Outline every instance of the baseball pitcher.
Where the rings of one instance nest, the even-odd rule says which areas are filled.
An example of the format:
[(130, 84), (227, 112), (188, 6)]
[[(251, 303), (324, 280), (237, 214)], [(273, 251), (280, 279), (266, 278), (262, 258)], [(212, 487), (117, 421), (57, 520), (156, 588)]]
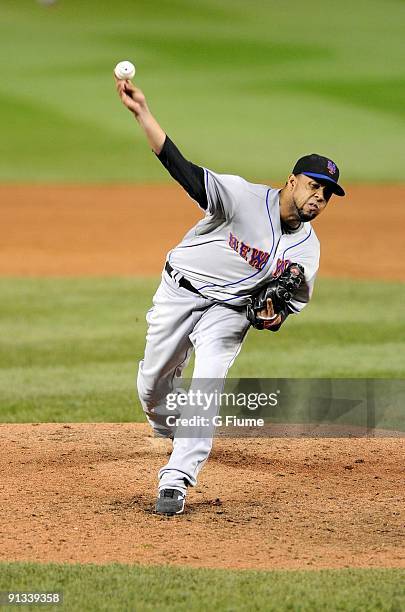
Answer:
[(250, 327), (276, 332), (290, 315), (299, 313), (310, 300), (319, 263), (319, 242), (310, 222), (324, 210), (333, 194), (344, 196), (344, 191), (338, 183), (339, 170), (332, 160), (317, 154), (310, 154), (298, 160), (282, 189), (251, 183), (238, 176), (218, 174), (186, 160), (171, 139), (165, 133), (149, 110), (144, 94), (129, 81), (116, 79), (117, 91), (122, 102), (132, 113), (144, 132), (152, 150), (171, 175), (200, 207), (204, 216), (167, 255), (160, 285), (153, 298), (153, 305), (147, 314), (148, 327), (144, 357), (139, 366), (137, 385), (140, 401), (155, 435), (173, 439), (173, 449), (169, 461), (159, 472), (159, 486), (156, 510), (159, 514), (174, 515), (183, 513), (187, 488), (196, 484), (198, 473), (209, 455), (212, 445), (212, 432), (188, 436), (177, 436), (173, 418), (168, 420), (166, 398), (172, 392), (191, 354), (195, 352), (194, 380), (224, 380), (239, 352)]

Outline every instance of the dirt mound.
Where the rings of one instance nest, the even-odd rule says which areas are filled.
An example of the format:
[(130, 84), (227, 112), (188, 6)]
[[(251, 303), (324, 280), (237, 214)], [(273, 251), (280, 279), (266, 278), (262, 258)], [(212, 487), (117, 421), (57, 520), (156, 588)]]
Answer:
[(154, 440), (144, 424), (1, 424), (0, 429), (0, 502), (2, 510), (0, 559), (9, 561), (24, 560), (67, 562), (178, 564), (194, 566), (267, 569), (278, 568), (405, 567), (403, 546), (403, 491), (400, 487), (405, 442), (403, 438), (319, 439), (217, 439), (210, 459), (201, 475), (198, 487), (189, 491), (186, 515), (171, 519), (153, 514), (157, 469), (167, 461), (167, 442)]

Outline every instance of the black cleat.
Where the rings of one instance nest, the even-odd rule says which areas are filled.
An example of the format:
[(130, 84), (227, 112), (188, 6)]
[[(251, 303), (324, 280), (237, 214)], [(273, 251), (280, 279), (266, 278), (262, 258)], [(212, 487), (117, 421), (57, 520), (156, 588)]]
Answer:
[(185, 499), (186, 495), (181, 491), (177, 489), (168, 488), (160, 490), (158, 498), (156, 504), (156, 513), (171, 516), (181, 514), (183, 513), (185, 504)]

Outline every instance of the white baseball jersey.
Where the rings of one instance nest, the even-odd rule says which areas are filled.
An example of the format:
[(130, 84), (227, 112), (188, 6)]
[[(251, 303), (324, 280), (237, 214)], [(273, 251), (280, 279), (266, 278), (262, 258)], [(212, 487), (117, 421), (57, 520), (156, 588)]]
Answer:
[(238, 176), (218, 174), (204, 168), (208, 208), (204, 217), (186, 234), (181, 242), (167, 255), (170, 265), (192, 283), (202, 295), (215, 301), (237, 306), (245, 305), (253, 292), (279, 274), (291, 262), (302, 264), (305, 272), (306, 286), (289, 304), (291, 312), (299, 312), (310, 299), (319, 265), (320, 249), (319, 241), (310, 223), (302, 223), (298, 230), (288, 233), (282, 230), (279, 207), (279, 190), (263, 185), (250, 183)]

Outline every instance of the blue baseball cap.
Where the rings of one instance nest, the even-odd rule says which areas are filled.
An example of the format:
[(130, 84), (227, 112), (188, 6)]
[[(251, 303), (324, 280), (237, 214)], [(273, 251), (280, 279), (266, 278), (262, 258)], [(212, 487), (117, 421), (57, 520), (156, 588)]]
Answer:
[(338, 184), (339, 174), (339, 170), (337, 166), (333, 161), (326, 157), (314, 153), (298, 159), (292, 171), (293, 175), (303, 174), (310, 177), (315, 178), (321, 181), (326, 181), (332, 190), (332, 192), (339, 196), (344, 196), (345, 192), (342, 187)]

